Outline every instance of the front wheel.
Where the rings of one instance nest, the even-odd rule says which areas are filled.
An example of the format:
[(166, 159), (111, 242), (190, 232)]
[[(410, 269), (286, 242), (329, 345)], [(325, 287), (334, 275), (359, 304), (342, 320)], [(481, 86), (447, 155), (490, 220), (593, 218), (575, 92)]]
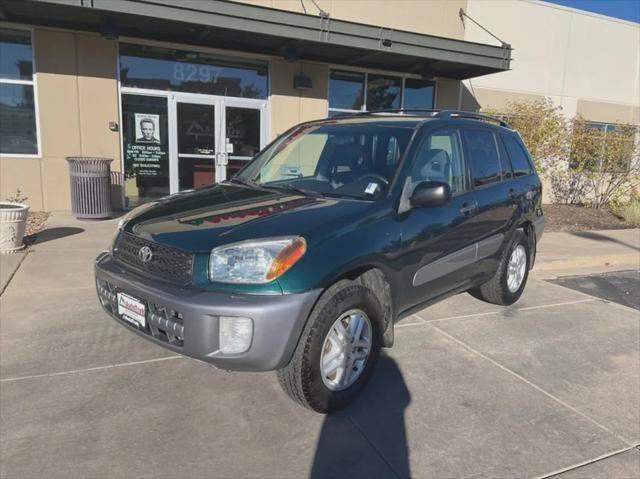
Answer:
[(478, 299), (491, 303), (501, 305), (510, 305), (514, 303), (519, 299), (523, 292), (527, 281), (530, 265), (530, 250), (528, 238), (523, 231), (517, 230), (514, 235), (513, 239), (503, 253), (499, 267), (495, 275), (487, 282), (476, 288), (469, 290), (470, 294)]
[(372, 291), (362, 285), (341, 281), (325, 292), (313, 310), (300, 339), (292, 360), (287, 366), (276, 373), (283, 389), (294, 401), (317, 412), (327, 413), (344, 407), (358, 395), (368, 380), (378, 358), (381, 346), (380, 322), (383, 317), (383, 309)]

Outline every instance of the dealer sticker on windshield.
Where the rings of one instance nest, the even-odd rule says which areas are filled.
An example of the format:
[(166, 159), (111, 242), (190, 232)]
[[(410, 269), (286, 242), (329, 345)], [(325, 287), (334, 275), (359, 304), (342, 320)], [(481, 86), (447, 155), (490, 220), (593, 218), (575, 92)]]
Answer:
[(378, 187), (378, 184), (374, 182), (370, 182), (372, 183), (369, 183), (365, 190), (365, 193), (368, 194), (374, 194), (376, 191)]
[(146, 325), (146, 309), (145, 304), (133, 297), (123, 293), (117, 293), (118, 307), (118, 313), (123, 319), (136, 325), (138, 325), (144, 328)]

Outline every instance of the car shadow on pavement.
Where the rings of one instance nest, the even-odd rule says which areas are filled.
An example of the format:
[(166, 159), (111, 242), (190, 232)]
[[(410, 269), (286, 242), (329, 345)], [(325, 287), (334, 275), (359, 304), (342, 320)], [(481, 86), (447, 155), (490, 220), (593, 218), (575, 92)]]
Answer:
[[(397, 363), (383, 352), (369, 383), (358, 399), (343, 411), (326, 416), (320, 434), (310, 475), (311, 479), (355, 477), (410, 477), (409, 453), (405, 423), (405, 411), (411, 401), (410, 394)], [(355, 444), (364, 444), (364, 451), (355, 449)], [(378, 469), (383, 461), (387, 466), (386, 471)], [(377, 454), (377, 458), (371, 458), (369, 454)]]

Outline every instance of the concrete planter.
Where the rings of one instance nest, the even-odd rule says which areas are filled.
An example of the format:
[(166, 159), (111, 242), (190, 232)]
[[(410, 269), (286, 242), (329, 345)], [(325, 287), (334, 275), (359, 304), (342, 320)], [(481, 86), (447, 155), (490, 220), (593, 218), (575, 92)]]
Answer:
[(29, 208), (29, 206), (24, 204), (7, 202), (0, 202), (0, 253), (10, 253), (18, 251), (24, 248), (23, 239), (25, 231)]

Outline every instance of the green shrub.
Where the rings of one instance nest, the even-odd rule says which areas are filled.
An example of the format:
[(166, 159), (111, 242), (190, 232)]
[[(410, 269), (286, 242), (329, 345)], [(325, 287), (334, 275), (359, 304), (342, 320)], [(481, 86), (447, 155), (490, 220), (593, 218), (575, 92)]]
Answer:
[(624, 218), (625, 222), (635, 226), (640, 226), (640, 199), (635, 199), (627, 203), (616, 208), (616, 213), (617, 213)]

